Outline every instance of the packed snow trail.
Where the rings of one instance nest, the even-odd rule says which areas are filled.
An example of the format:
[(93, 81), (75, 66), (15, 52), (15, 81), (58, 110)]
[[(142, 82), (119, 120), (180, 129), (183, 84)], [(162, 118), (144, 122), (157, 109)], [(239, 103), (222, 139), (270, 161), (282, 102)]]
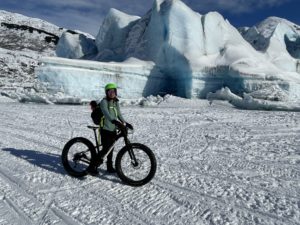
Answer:
[(83, 179), (72, 178), (65, 173), (60, 160), (61, 151), (65, 143), (73, 136), (83, 136), (93, 140), (93, 133), (85, 126), (91, 124), (89, 106), (67, 106), (24, 104), (9, 102), (0, 103), (0, 224), (150, 224), (296, 224), (300, 224), (300, 114), (295, 112), (273, 112), (238, 110), (226, 103), (216, 101), (210, 106), (207, 101), (197, 100), (187, 100), (171, 97), (157, 107), (122, 107), (125, 118), (135, 126), (135, 132), (131, 140), (148, 145), (154, 152), (158, 161), (158, 169), (155, 177), (150, 183), (142, 187), (136, 188), (125, 185), (117, 176), (106, 173), (106, 165), (100, 166), (100, 175), (96, 177), (87, 176)]

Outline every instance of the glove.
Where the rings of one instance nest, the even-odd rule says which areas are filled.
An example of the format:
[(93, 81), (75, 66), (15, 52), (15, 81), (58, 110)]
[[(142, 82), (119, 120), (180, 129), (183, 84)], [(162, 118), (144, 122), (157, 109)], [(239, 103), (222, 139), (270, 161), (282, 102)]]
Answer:
[(118, 127), (120, 129), (124, 129), (125, 127), (122, 123), (116, 120), (112, 120), (111, 122), (115, 125), (117, 126), (115, 127)]
[(126, 123), (126, 127), (131, 130), (133, 130), (133, 126), (129, 123)]

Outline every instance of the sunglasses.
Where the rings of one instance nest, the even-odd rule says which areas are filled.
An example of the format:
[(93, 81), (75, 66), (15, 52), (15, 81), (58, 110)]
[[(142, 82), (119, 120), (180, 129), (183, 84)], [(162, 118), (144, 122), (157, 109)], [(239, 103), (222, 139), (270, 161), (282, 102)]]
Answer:
[(115, 93), (117, 92), (113, 89), (111, 89), (107, 91), (108, 94)]

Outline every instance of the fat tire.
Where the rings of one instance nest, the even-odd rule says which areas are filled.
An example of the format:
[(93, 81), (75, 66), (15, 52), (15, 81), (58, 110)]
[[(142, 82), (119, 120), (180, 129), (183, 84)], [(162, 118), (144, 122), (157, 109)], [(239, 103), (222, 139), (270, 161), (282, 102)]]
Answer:
[[(117, 155), (115, 164), (116, 168), (116, 171), (121, 180), (127, 184), (133, 186), (141, 186), (147, 184), (154, 176), (156, 172), (157, 166), (157, 164), (155, 156), (151, 149), (144, 145), (139, 143), (132, 143), (128, 145), (127, 145), (121, 149)], [(151, 163), (151, 167), (149, 173), (144, 179), (136, 181), (131, 179), (124, 174), (122, 170), (121, 165), (122, 158), (127, 151), (132, 148), (139, 149), (143, 151), (147, 154), (149, 158)]]
[[(77, 177), (82, 177), (86, 175), (87, 175), (88, 172), (87, 172), (91, 165), (93, 160), (96, 156), (96, 153), (94, 145), (93, 146), (92, 142), (85, 138), (81, 137), (77, 137), (72, 139), (66, 143), (63, 149), (61, 158), (63, 166), (67, 173), (72, 176)], [(87, 168), (87, 169), (81, 172), (80, 172), (73, 170), (69, 163), (68, 157), (68, 153), (73, 144), (77, 143), (80, 142), (86, 145), (87, 149), (89, 149), (91, 153), (91, 159), (92, 159), (90, 164)]]

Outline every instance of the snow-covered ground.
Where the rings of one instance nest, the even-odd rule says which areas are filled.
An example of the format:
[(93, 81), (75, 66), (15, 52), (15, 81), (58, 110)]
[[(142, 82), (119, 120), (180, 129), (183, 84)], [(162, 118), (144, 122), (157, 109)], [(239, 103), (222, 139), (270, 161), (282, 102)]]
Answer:
[(129, 224), (251, 224), (300, 224), (300, 114), (295, 112), (276, 112), (237, 110), (226, 102), (214, 101), (211, 106), (205, 100), (187, 100), (171, 97), (155, 107), (122, 107), (124, 117), (136, 127), (132, 140), (147, 144), (154, 151), (158, 161), (158, 171), (152, 182), (142, 187), (136, 188), (123, 184), (118, 177), (105, 173), (105, 166), (100, 167), (100, 175), (96, 177), (88, 176), (84, 179), (72, 178), (65, 173), (60, 160), (60, 154), (65, 143), (73, 136), (84, 136), (92, 139), (92, 133), (85, 126), (91, 122), (89, 106), (77, 106), (22, 104), (9, 101), (1, 96), (0, 104), (0, 224)]

